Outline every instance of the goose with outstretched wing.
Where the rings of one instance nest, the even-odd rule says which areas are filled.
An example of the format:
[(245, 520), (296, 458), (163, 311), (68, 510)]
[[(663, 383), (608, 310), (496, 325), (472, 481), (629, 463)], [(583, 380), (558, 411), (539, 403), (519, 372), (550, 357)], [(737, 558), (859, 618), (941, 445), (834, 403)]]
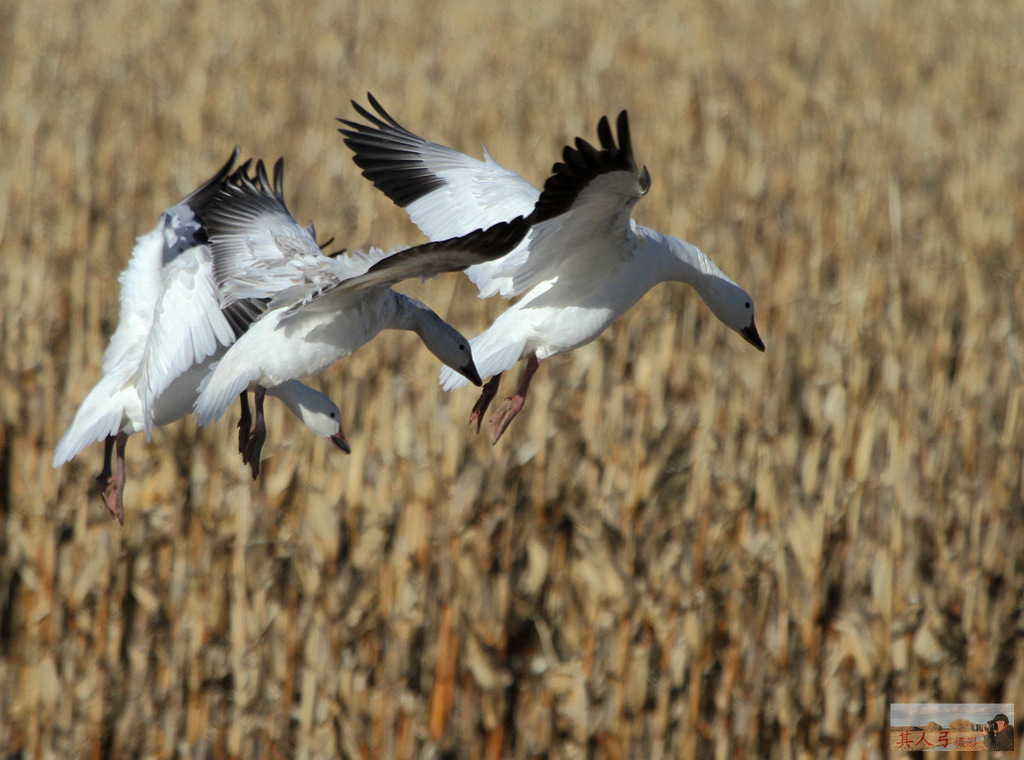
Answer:
[[(606, 116), (598, 124), (599, 148), (578, 137), (573, 146), (567, 146), (541, 191), (497, 162), (485, 151), (483, 161), (419, 137), (401, 125), (369, 94), (371, 110), (352, 102), (363, 122), (343, 119), (341, 132), (364, 176), (407, 212), (414, 223), (431, 239), (454, 235), (519, 216), (529, 216), (532, 227), (521, 243), (506, 255), (465, 270), (484, 298), (497, 294), (518, 300), (470, 343), (482, 377), (490, 377), (470, 417), (477, 430), (496, 392), (501, 374), (523, 359), (527, 363), (518, 389), (491, 418), (496, 443), (523, 406), (530, 382), (541, 360), (573, 350), (593, 340), (655, 285), (674, 280), (692, 285), (717, 318), (762, 352), (765, 348), (755, 325), (753, 299), (696, 246), (637, 224), (631, 217), (633, 207), (651, 188), (650, 174), (634, 160), (626, 111), (621, 112), (616, 123), (617, 139)], [(446, 391), (461, 386), (464, 380), (444, 369), (440, 379)]]
[[(454, 238), (391, 252), (374, 249), (328, 257), (317, 247), (312, 227), (300, 227), (286, 207), (281, 190), (282, 161), (274, 169), (274, 193), (262, 184), (242, 180), (225, 185), (204, 212), (222, 307), (228, 308), (239, 300), (254, 299), (265, 303), (265, 311), (224, 355), (204, 381), (194, 408), (202, 425), (217, 419), (237, 394), (251, 388), (255, 393), (257, 430), (261, 427), (263, 389), (319, 372), (364, 345), (384, 329), (413, 330), (433, 354), (465, 381), (481, 385), (468, 340), (421, 302), (394, 291), (390, 286), (404, 279), (455, 271), (502, 256), (517, 245), (530, 227), (521, 217)], [(256, 175), (267, 176), (260, 162)]]
[[(222, 310), (215, 283), (207, 235), (200, 218), (207, 204), (229, 179), (238, 155), (238, 148), (217, 174), (178, 203), (164, 211), (156, 228), (137, 239), (128, 266), (120, 276), (120, 320), (103, 357), (103, 376), (81, 404), (68, 430), (56, 446), (53, 461), (55, 469), (70, 460), (91, 443), (104, 440), (104, 462), (96, 482), (107, 508), (122, 524), (124, 516), (123, 496), (126, 480), (124, 453), (129, 435), (164, 425), (190, 414), (200, 385), (213, 364), (259, 315), (263, 307), (259, 302), (241, 299)], [(268, 390), (277, 397), (312, 430), (348, 452), (338, 407), (328, 397), (298, 382), (288, 382)], [(239, 448), (247, 464), (250, 413), (246, 395), (242, 394)], [(246, 172), (247, 163), (235, 175)]]

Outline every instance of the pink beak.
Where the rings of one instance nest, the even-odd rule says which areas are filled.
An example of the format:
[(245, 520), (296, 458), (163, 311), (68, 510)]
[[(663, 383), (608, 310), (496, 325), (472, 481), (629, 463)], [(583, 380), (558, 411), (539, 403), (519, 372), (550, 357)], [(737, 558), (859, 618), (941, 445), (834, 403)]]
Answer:
[(750, 323), (750, 325), (740, 331), (741, 336), (749, 343), (763, 353), (765, 350), (765, 345), (758, 333), (753, 316)]
[(344, 434), (342, 427), (339, 425), (337, 434), (329, 436), (329, 439), (333, 445), (347, 454), (351, 453), (350, 447)]

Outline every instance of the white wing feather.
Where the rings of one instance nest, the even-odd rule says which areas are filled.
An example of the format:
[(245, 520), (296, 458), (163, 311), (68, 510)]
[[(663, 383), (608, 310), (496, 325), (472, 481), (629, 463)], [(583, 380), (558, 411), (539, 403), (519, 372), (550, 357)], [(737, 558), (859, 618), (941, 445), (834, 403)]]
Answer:
[[(373, 97), (369, 96), (376, 116), (354, 102), (357, 111), (368, 123), (343, 120), (342, 133), (364, 175), (398, 204), (405, 207), (412, 221), (434, 242), (461, 236), (530, 214), (540, 194), (539, 190), (518, 174), (500, 165), (485, 149), (483, 162), (453, 149), (426, 140), (402, 127), (383, 110)], [(497, 281), (495, 276), (507, 268), (507, 262), (524, 249), (522, 244), (503, 258), (469, 267), (464, 271), (480, 290), (481, 297), (493, 296), (504, 284), (504, 275)]]
[(635, 172), (618, 171), (597, 177), (581, 192), (567, 212), (533, 226), (526, 240), (524, 248), (506, 257), (504, 266), (491, 278), (501, 285), (501, 295), (514, 298), (550, 278), (589, 280), (594, 271), (610, 271), (620, 262), (634, 252), (627, 242), (630, 238), (632, 209), (643, 194)]
[(120, 305), (118, 325), (111, 337), (103, 358), (103, 375), (113, 374), (126, 365), (138, 366), (144, 346), (145, 338), (153, 323), (153, 308), (163, 287), (160, 272), (163, 254), (163, 239), (159, 227), (137, 239), (128, 265), (119, 276), (120, 290)]
[(598, 125), (601, 151), (580, 140), (563, 152), (563, 162), (556, 165), (543, 193), (518, 175), (501, 166), (486, 152), (483, 162), (447, 147), (430, 142), (404, 128), (369, 95), (375, 114), (356, 103), (352, 104), (365, 123), (344, 120), (343, 135), (364, 175), (395, 202), (406, 207), (411, 219), (433, 240), (483, 227), (547, 207), (539, 222), (521, 244), (503, 257), (465, 269), (483, 297), (499, 294), (509, 299), (546, 280), (612, 266), (632, 249), (607, 243), (625, 241), (630, 231), (632, 208), (649, 186), (649, 175), (639, 172), (632, 156), (625, 111), (618, 117), (619, 145), (606, 118)]
[(225, 224), (210, 236), (217, 282), (221, 293), (221, 306), (227, 306), (236, 301), (249, 298), (269, 298), (287, 288), (304, 285), (314, 289), (320, 275), (330, 271), (329, 259), (322, 254), (308, 230), (299, 226), (286, 210), (268, 209), (254, 213), (245, 208), (236, 208), (228, 202), (217, 207), (218, 220)]
[(155, 318), (147, 340), (136, 388), (142, 401), (146, 434), (150, 438), (153, 422), (153, 406), (161, 395), (177, 377), (214, 354), (222, 347), (230, 346), (236, 338), (227, 318), (220, 308), (218, 293), (213, 278), (212, 260), (207, 246), (195, 246), (174, 259), (162, 272), (164, 285), (163, 292), (155, 308)]
[(410, 203), (406, 208), (411, 220), (432, 240), (437, 241), (465, 235), (477, 229), (485, 229), (495, 224), (529, 214), (540, 194), (539, 190), (516, 173), (503, 167), (484, 150), (485, 160), (481, 161), (455, 150), (424, 141), (422, 149), (423, 166), (445, 183), (438, 189)]
[(137, 372), (145, 350), (146, 335), (152, 327), (155, 303), (159, 297), (162, 286), (160, 272), (164, 246), (162, 231), (160, 226), (136, 239), (128, 265), (119, 276), (120, 290), (120, 304), (118, 325), (111, 337), (103, 358), (103, 375), (81, 404), (70, 426), (56, 446), (53, 464), (55, 468), (72, 459), (87, 445), (117, 433), (124, 423), (128, 400), (124, 392)]

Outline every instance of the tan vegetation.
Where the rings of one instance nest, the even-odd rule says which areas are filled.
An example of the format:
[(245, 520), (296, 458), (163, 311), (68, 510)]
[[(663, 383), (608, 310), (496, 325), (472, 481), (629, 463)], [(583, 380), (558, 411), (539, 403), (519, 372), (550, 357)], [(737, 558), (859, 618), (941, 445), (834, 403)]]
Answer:
[[(1024, 248), (1024, 11), (1019, 3), (903, 2), (504, 3), (368, 2), (33, 3), (15, 0), (0, 9), (0, 442), (0, 754), (30, 757), (389, 758), (687, 758), (885, 756), (889, 702), (1021, 702), (1024, 684), (1019, 602), (1024, 586), (1022, 255)], [(117, 279), (135, 238), (240, 144), (245, 154), (287, 158), (286, 193), (296, 215), (347, 247), (423, 241), (400, 212), (358, 176), (332, 122), (369, 88), (409, 127), (471, 152), (483, 142), (500, 161), (539, 183), (572, 136), (592, 137), (598, 117), (629, 108), (638, 159), (650, 167), (654, 188), (638, 209), (640, 221), (697, 243), (756, 297), (764, 356), (724, 329), (689, 289), (662, 285), (593, 345), (540, 367), (525, 411), (495, 449), (464, 426), (476, 394), (436, 389), (437, 361), (407, 334), (388, 334), (312, 382), (342, 403), (352, 456), (337, 454), (275, 406), (262, 479), (251, 483), (233, 447), (233, 419), (199, 432), (189, 421), (129, 442), (125, 528), (110, 520), (92, 490), (100, 445), (53, 473), (52, 448), (100, 371), (102, 350), (117, 318)], [(408, 287), (472, 335), (502, 306), (476, 300), (465, 278), (449, 276)]]

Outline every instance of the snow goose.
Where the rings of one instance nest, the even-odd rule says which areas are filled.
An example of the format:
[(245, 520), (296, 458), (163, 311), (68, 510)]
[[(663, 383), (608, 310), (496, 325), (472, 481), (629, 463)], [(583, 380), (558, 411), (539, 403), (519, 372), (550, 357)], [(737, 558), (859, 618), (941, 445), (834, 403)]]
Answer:
[[(108, 510), (123, 524), (123, 494), (126, 478), (124, 452), (128, 435), (170, 423), (191, 413), (200, 383), (216, 360), (258, 312), (258, 305), (242, 301), (223, 311), (219, 307), (206, 235), (197, 216), (227, 178), (238, 155), (238, 149), (216, 175), (176, 205), (164, 211), (156, 228), (137, 239), (128, 265), (119, 278), (121, 284), (119, 321), (103, 357), (103, 376), (81, 404), (72, 423), (56, 447), (53, 462), (54, 469), (71, 460), (89, 444), (104, 440), (104, 464), (96, 482)], [(338, 408), (328, 397), (295, 381), (268, 390), (314, 431), (348, 452)], [(250, 416), (247, 399), (243, 394), (239, 444), (244, 457)], [(110, 461), (116, 450), (116, 468)]]
[[(468, 340), (424, 304), (390, 289), (399, 280), (458, 270), (505, 254), (519, 243), (529, 226), (521, 217), (458, 238), (387, 253), (378, 249), (328, 257), (317, 246), (312, 226), (300, 227), (285, 205), (282, 189), (282, 160), (274, 168), (274, 192), (269, 191), (269, 182), (258, 185), (244, 178), (224, 185), (202, 214), (210, 239), (221, 306), (227, 308), (244, 299), (265, 300), (266, 310), (221, 358), (204, 381), (194, 407), (201, 425), (218, 419), (235, 395), (251, 387), (255, 392), (257, 422), (259, 426), (263, 388), (315, 374), (366, 344), (383, 329), (413, 330), (433, 354), (466, 381), (481, 385)], [(264, 166), (258, 163), (257, 175), (266, 178)]]
[[(524, 405), (529, 385), (540, 361), (591, 342), (656, 284), (674, 280), (692, 285), (717, 318), (762, 352), (765, 347), (755, 327), (753, 299), (696, 246), (637, 224), (631, 218), (632, 207), (651, 188), (648, 169), (639, 169), (633, 157), (626, 111), (617, 118), (617, 144), (606, 116), (598, 124), (599, 149), (579, 138), (563, 150), (563, 160), (555, 164), (542, 192), (519, 175), (499, 165), (484, 148), (484, 161), (421, 138), (403, 127), (371, 95), (367, 96), (375, 114), (353, 101), (353, 106), (366, 123), (340, 119), (344, 138), (364, 176), (407, 212), (414, 223), (431, 239), (448, 237), (522, 215), (531, 215), (532, 229), (517, 248), (503, 257), (466, 269), (483, 298), (498, 294), (508, 298), (523, 296), (470, 343), (482, 377), (490, 377), (469, 419), (478, 428), (496, 392), (501, 374), (523, 358), (527, 361), (519, 388), (492, 417), (495, 444)], [(462, 379), (443, 369), (441, 380), (446, 391), (463, 385)]]

